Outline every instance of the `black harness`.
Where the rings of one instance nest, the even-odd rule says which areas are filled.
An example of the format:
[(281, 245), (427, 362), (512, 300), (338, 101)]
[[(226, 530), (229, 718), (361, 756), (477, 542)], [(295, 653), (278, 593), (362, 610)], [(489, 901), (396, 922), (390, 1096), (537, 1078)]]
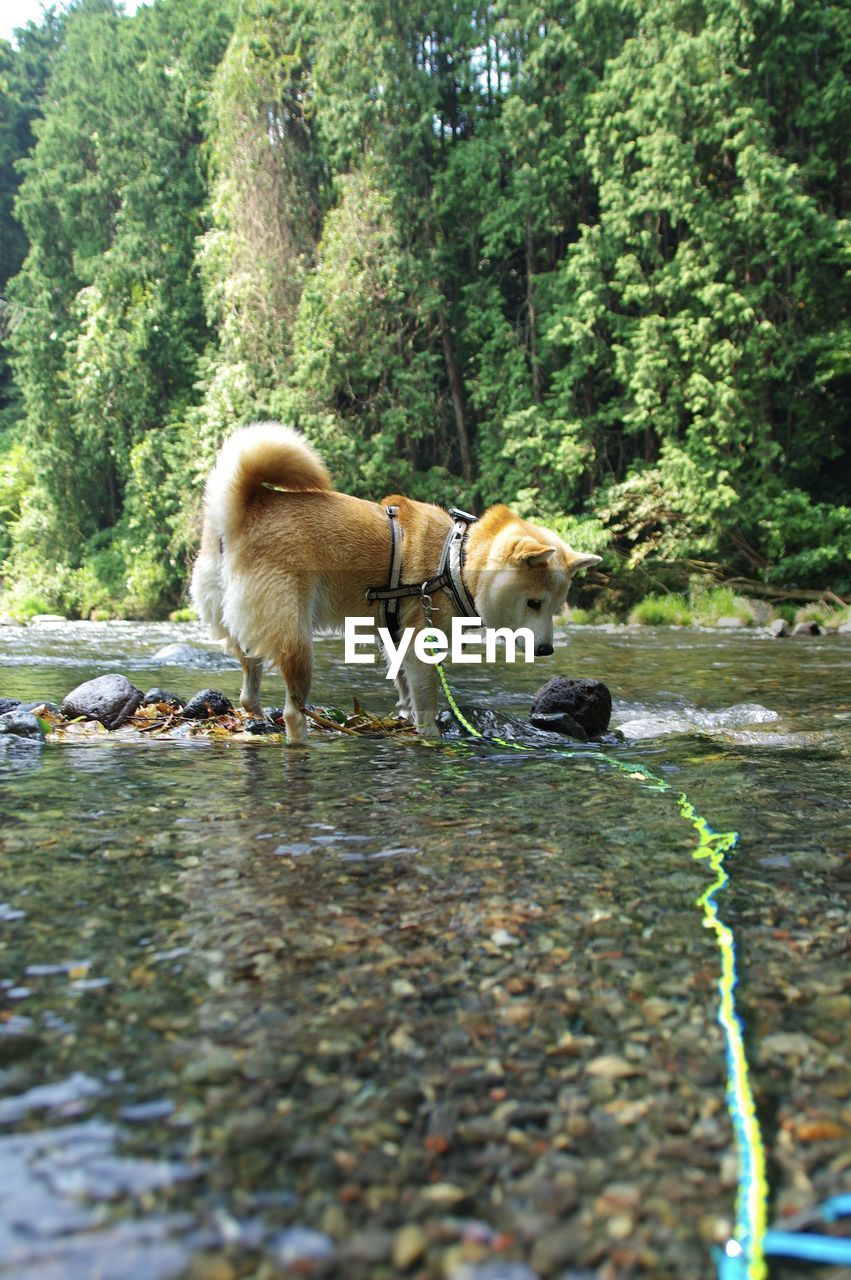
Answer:
[(466, 586), (463, 576), (466, 537), (470, 526), (478, 518), (455, 508), (448, 509), (453, 522), (445, 538), (437, 573), (422, 584), (401, 584), (403, 532), (398, 520), (399, 507), (389, 505), (386, 510), (389, 519), (391, 535), (391, 550), (389, 584), (385, 587), (367, 589), (366, 598), (369, 602), (379, 602), (379, 625), (384, 626), (395, 643), (399, 633), (398, 600), (419, 595), (428, 614), (433, 593), (443, 589), (449, 594), (459, 615), (469, 617), (478, 617), (475, 603)]

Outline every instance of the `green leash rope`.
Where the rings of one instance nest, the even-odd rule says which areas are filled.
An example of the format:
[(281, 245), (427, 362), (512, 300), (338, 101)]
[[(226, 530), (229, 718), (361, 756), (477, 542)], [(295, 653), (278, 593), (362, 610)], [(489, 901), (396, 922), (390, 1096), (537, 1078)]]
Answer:
[[(697, 843), (692, 855), (696, 861), (706, 861), (714, 878), (695, 903), (703, 912), (703, 925), (714, 933), (721, 959), (717, 1019), (724, 1036), (727, 1066), (727, 1102), (733, 1125), (739, 1165), (735, 1234), (717, 1260), (718, 1280), (764, 1280), (768, 1273), (764, 1252), (768, 1194), (765, 1155), (750, 1082), (741, 1024), (734, 1001), (737, 976), (734, 932), (721, 920), (715, 897), (729, 881), (723, 858), (737, 845), (737, 832), (715, 832), (682, 792), (676, 798), (679, 814), (697, 833)], [(441, 662), (436, 669), (453, 717), (469, 735), (484, 742), (519, 751), (536, 753), (541, 748), (516, 743), (482, 733), (464, 716), (449, 687)], [(672, 791), (671, 785), (643, 765), (625, 762), (603, 752), (594, 754), (594, 758), (661, 793)], [(588, 758), (588, 753), (559, 747), (553, 749), (561, 756)]]

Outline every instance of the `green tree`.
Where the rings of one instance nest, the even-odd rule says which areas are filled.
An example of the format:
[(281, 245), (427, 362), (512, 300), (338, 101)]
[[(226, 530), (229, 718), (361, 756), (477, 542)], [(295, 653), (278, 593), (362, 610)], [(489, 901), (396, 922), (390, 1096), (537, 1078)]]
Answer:
[[(127, 487), (134, 470), (134, 450), (179, 418), (192, 394), (207, 333), (194, 257), (205, 192), (199, 165), (200, 121), (207, 82), (228, 36), (227, 12), (217, 0), (163, 1), (129, 19), (118, 14), (110, 0), (84, 0), (68, 12), (63, 41), (46, 88), (43, 117), (35, 125), (37, 145), (27, 161), (16, 210), (30, 243), (27, 258), (9, 293), (22, 317), (10, 339), (24, 404), (26, 436), (39, 480), (17, 536), (22, 556), (80, 566), (90, 545), (100, 549), (112, 528), (118, 530), (128, 559), (166, 555), (161, 526), (149, 527), (143, 540), (129, 534), (134, 512), (125, 510)], [(116, 558), (106, 559), (115, 586)]]

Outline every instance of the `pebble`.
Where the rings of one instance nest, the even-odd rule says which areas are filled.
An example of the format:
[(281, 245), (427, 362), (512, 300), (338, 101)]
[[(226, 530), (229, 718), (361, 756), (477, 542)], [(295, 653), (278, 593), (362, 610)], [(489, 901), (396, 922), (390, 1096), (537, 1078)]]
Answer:
[(267, 1247), (273, 1257), (286, 1267), (295, 1269), (307, 1263), (315, 1263), (329, 1261), (335, 1257), (337, 1252), (335, 1244), (325, 1233), (300, 1226), (294, 1226), (282, 1230), (271, 1239)]
[(588, 1244), (587, 1234), (575, 1223), (567, 1223), (543, 1233), (533, 1246), (531, 1257), (532, 1266), (544, 1277), (552, 1276), (561, 1268), (575, 1264), (582, 1259)]
[(428, 1246), (428, 1239), (421, 1227), (416, 1224), (406, 1224), (397, 1231), (393, 1241), (392, 1254), (392, 1259), (394, 1266), (401, 1270), (407, 1270), (424, 1255)]

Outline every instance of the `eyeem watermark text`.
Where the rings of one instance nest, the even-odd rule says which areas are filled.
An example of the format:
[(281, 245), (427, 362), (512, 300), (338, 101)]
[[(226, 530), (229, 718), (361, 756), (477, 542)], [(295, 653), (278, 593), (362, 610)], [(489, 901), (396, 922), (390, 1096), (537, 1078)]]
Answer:
[[(530, 628), (482, 628), (481, 619), (454, 617), (451, 623), (451, 637), (437, 627), (429, 627), (418, 631), (412, 627), (404, 628), (396, 644), (386, 627), (375, 627), (372, 617), (346, 617), (344, 628), (344, 659), (346, 663), (371, 664), (375, 662), (374, 650), (376, 635), (388, 658), (387, 679), (396, 679), (412, 641), (414, 654), (423, 663), (436, 665), (449, 657), (453, 663), (475, 664), (495, 661), (497, 644), (502, 643), (505, 647), (504, 661), (515, 663), (518, 645), (522, 644), (523, 662), (534, 662), (535, 638)], [(481, 652), (473, 652), (468, 646), (481, 643), (484, 638), (484, 659)], [(373, 652), (363, 652), (363, 646), (372, 646)]]

